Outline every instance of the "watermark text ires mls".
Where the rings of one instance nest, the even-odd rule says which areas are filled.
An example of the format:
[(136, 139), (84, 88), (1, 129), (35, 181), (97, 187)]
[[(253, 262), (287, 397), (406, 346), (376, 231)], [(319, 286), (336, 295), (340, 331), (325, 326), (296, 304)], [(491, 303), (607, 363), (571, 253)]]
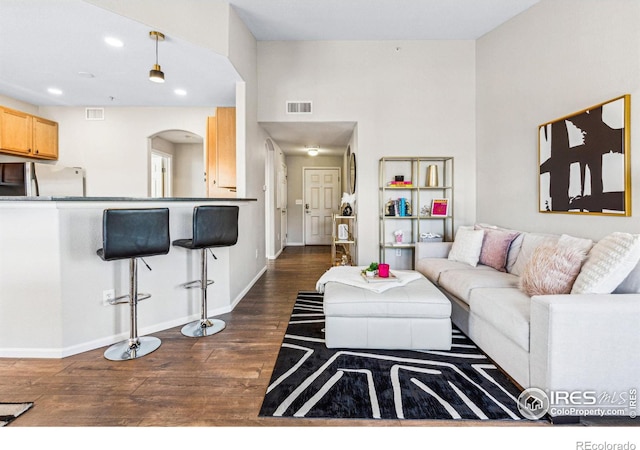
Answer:
[(552, 416), (596, 416), (600, 417), (613, 416), (635, 418), (637, 414), (637, 388), (632, 388), (625, 391), (605, 392), (600, 392), (589, 390), (577, 391), (546, 391), (536, 388), (528, 388), (523, 391), (518, 398), (518, 409), (524, 417), (533, 420), (538, 420), (548, 413)]

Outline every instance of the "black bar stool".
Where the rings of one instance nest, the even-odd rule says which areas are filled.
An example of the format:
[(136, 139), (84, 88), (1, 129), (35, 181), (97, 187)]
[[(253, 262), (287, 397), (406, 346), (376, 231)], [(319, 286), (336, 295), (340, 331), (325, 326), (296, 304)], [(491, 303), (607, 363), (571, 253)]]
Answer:
[(181, 330), (182, 334), (189, 337), (197, 337), (210, 336), (223, 330), (226, 326), (225, 322), (219, 319), (207, 319), (207, 287), (214, 282), (207, 279), (207, 249), (211, 252), (212, 256), (217, 259), (210, 249), (214, 247), (234, 246), (237, 242), (238, 236), (238, 224), (239, 206), (199, 206), (194, 208), (192, 223), (193, 229), (193, 239), (181, 239), (173, 241), (173, 245), (193, 250), (201, 249), (201, 279), (183, 284), (186, 289), (199, 287), (201, 291), (201, 319), (187, 324)]
[(97, 250), (97, 254), (105, 261), (124, 259), (129, 259), (130, 282), (128, 295), (121, 296), (111, 301), (111, 304), (130, 303), (130, 336), (128, 340), (117, 343), (108, 348), (104, 354), (105, 358), (115, 361), (129, 360), (144, 356), (156, 350), (161, 344), (160, 339), (151, 336), (147, 337), (138, 337), (137, 322), (137, 305), (139, 301), (149, 298), (150, 294), (138, 293), (137, 270), (137, 259), (148, 256), (168, 254), (170, 246), (169, 225), (169, 210), (164, 207), (154, 209), (106, 209), (103, 213), (103, 248)]

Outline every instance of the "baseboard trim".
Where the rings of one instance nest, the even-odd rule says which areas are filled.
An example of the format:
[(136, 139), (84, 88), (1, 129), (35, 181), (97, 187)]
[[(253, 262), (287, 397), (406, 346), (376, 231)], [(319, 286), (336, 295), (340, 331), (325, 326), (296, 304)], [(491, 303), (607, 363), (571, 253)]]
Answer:
[[(0, 357), (5, 358), (37, 358), (60, 359), (111, 345), (129, 338), (129, 330), (125, 332), (78, 344), (67, 347), (59, 348), (6, 348), (0, 349)], [(190, 322), (200, 319), (200, 312), (190, 315), (139, 329), (138, 336), (144, 336), (183, 325)], [(242, 291), (236, 297), (230, 306), (213, 310), (209, 309), (207, 317), (212, 317), (231, 312), (266, 271), (268, 267), (264, 266)]]

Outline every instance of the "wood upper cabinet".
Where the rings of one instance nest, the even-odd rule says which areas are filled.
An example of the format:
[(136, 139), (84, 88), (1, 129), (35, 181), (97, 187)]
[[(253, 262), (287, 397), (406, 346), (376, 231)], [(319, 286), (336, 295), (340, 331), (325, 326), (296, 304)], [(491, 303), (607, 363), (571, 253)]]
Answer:
[(34, 157), (53, 159), (58, 159), (58, 123), (45, 119), (37, 117), (33, 117), (33, 139)]
[(235, 196), (236, 188), (236, 107), (218, 107), (216, 111), (216, 117), (208, 117), (207, 128), (207, 187), (209, 197), (228, 197)]
[(58, 123), (9, 108), (0, 107), (0, 153), (4, 153), (34, 158), (47, 159), (58, 159)]
[(32, 156), (32, 116), (28, 114), (10, 109), (4, 108), (0, 108), (0, 149), (9, 153), (27, 156)]

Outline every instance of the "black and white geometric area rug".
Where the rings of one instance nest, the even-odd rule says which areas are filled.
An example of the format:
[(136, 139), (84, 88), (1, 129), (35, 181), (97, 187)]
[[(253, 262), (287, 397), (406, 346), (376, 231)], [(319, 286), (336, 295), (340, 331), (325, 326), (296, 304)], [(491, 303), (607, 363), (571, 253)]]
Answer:
[(33, 402), (28, 402), (24, 403), (0, 403), (0, 428), (9, 424), (19, 416), (28, 410), (33, 406)]
[(324, 342), (323, 296), (314, 292), (299, 292), (291, 317), (259, 415), (281, 417), (374, 419), (471, 420), (527, 420), (518, 412), (517, 399), (521, 391), (459, 330), (454, 329), (452, 350), (448, 351), (405, 351), (338, 349), (327, 349)]

